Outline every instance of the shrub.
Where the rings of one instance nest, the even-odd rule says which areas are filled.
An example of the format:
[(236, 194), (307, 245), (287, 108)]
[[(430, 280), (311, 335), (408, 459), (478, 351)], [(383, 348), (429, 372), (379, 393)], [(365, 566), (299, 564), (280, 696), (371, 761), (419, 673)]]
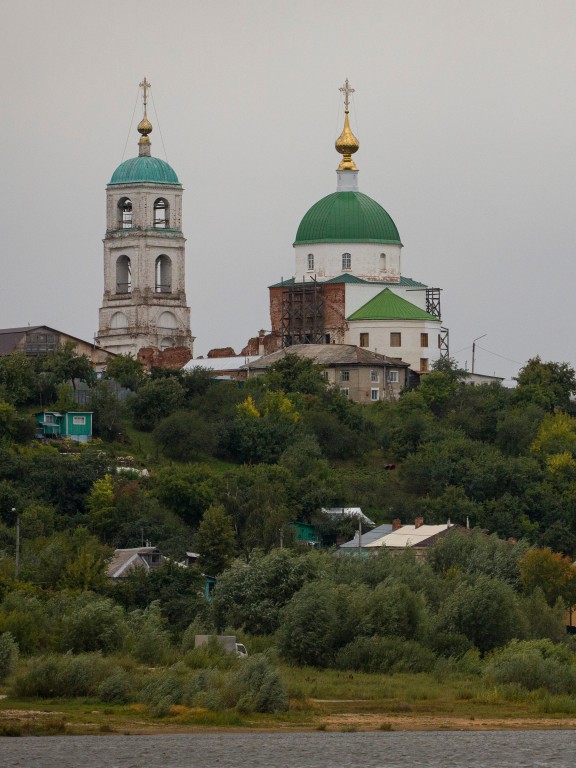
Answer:
[(173, 657), (173, 651), (168, 633), (164, 628), (164, 621), (161, 615), (159, 601), (154, 601), (146, 610), (134, 610), (129, 615), (130, 631), (128, 641), (133, 656), (142, 663), (154, 666), (161, 666), (170, 662)]
[(113, 703), (122, 704), (131, 701), (131, 694), (130, 679), (128, 675), (124, 670), (116, 669), (111, 675), (102, 681), (98, 687), (97, 692), (98, 698), (102, 701), (108, 703)]
[(72, 651), (76, 653), (95, 651), (109, 652), (118, 649), (122, 646), (126, 629), (123, 609), (110, 599), (90, 595), (88, 601), (86, 595), (82, 595), (78, 601), (71, 605), (62, 620), (59, 646), (61, 651)]
[(154, 676), (142, 689), (139, 694), (138, 699), (149, 707), (152, 714), (157, 717), (161, 717), (167, 715), (171, 706), (182, 703), (184, 691), (184, 684), (181, 675), (179, 675), (177, 670), (171, 669), (164, 673)]
[(243, 661), (236, 672), (232, 673), (227, 686), (226, 695), (231, 698), (238, 710), (242, 712), (282, 712), (288, 710), (288, 693), (278, 671), (265, 655), (255, 655)]
[(19, 651), (18, 646), (10, 632), (5, 632), (0, 635), (0, 681), (4, 680), (13, 670), (18, 657)]
[(379, 673), (408, 672), (416, 673), (421, 672), (429, 672), (434, 669), (437, 658), (434, 652), (414, 641), (404, 640), (397, 637), (387, 636), (381, 637), (376, 636), (369, 638), (361, 637), (348, 644), (337, 653), (335, 663), (336, 667), (340, 669)]
[(74, 655), (68, 653), (63, 655), (51, 654), (32, 658), (26, 665), (22, 672), (16, 674), (12, 688), (15, 696), (48, 698), (57, 697), (76, 697), (94, 694), (98, 686), (110, 671), (110, 664), (97, 653)]
[(485, 667), (484, 676), (495, 683), (519, 685), (528, 690), (544, 689), (554, 694), (576, 694), (576, 666), (573, 655), (567, 647), (562, 645), (555, 645), (548, 640), (514, 641), (505, 647), (493, 653)]

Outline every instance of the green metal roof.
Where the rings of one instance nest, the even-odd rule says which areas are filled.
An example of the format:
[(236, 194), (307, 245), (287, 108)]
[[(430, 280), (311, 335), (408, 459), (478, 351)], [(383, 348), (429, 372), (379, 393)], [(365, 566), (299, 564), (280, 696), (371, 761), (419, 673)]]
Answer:
[[(426, 285), (411, 278), (401, 276), (399, 281), (395, 282), (391, 281), (371, 281), (363, 279), (348, 273), (326, 280), (316, 278), (318, 283), (359, 283), (373, 285), (377, 283), (383, 285), (389, 285), (414, 288), (426, 288)], [(295, 278), (293, 277), (279, 282), (268, 287), (275, 288), (284, 287), (295, 284)]]
[(394, 243), (400, 244), (400, 235), (391, 217), (377, 202), (361, 192), (337, 192), (323, 198), (310, 208), (303, 218), (298, 229), (294, 245), (305, 243), (338, 242), (370, 242), (387, 244)]
[(115, 170), (109, 183), (112, 185), (117, 184), (122, 184), (141, 183), (146, 182), (158, 184), (180, 184), (177, 175), (170, 165), (164, 161), (156, 157), (146, 156), (139, 156), (125, 161)]
[(386, 288), (360, 308), (348, 317), (348, 320), (417, 320), (438, 321), (438, 318), (435, 317)]

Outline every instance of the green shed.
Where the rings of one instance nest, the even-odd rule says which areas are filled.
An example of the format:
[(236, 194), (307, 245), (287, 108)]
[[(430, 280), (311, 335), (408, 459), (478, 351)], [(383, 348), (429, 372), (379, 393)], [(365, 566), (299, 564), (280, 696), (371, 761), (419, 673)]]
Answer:
[(61, 412), (43, 411), (35, 415), (38, 428), (37, 437), (45, 438), (48, 437), (66, 437), (79, 442), (88, 442), (92, 436), (92, 422), (93, 412), (89, 411), (75, 411)]

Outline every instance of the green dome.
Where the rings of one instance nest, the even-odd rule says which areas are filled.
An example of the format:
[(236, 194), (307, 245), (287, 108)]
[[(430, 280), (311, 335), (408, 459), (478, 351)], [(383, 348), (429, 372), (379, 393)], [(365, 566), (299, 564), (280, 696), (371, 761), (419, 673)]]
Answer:
[(112, 185), (117, 184), (126, 184), (146, 182), (158, 184), (178, 184), (180, 183), (175, 172), (169, 164), (159, 158), (144, 155), (126, 160), (115, 170), (109, 183)]
[(309, 209), (300, 223), (294, 244), (330, 242), (348, 242), (401, 243), (399, 233), (391, 217), (378, 203), (366, 195), (359, 192), (348, 191), (330, 194), (319, 201)]

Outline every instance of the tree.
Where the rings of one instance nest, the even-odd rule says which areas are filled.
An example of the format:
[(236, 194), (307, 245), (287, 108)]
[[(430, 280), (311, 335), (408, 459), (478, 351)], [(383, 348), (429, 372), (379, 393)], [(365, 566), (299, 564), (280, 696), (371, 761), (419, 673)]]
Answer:
[(32, 401), (39, 390), (39, 382), (36, 376), (33, 360), (22, 353), (12, 353), (7, 355), (0, 356), (0, 399), (15, 405), (20, 405)]
[(99, 381), (92, 390), (90, 396), (90, 406), (94, 413), (94, 430), (95, 434), (102, 438), (109, 441), (117, 439), (121, 433), (122, 421), (125, 411), (124, 405), (120, 400), (110, 381)]
[(105, 375), (106, 379), (112, 379), (125, 388), (130, 389), (135, 392), (146, 380), (146, 375), (143, 364), (138, 360), (129, 354), (119, 354), (107, 363), (106, 371)]
[(531, 446), (532, 453), (541, 457), (557, 454), (570, 453), (572, 457), (576, 457), (576, 419), (568, 414), (560, 412), (546, 414), (541, 424), (537, 434)]
[(322, 373), (322, 368), (314, 363), (312, 359), (303, 357), (292, 353), (288, 353), (270, 367), (263, 378), (264, 385), (273, 390), (280, 390), (286, 393), (296, 393), (314, 395), (319, 395), (326, 391), (327, 383)]
[(232, 520), (222, 505), (212, 505), (205, 512), (199, 526), (195, 539), (195, 545), (198, 549), (200, 554), (200, 565), (205, 572), (211, 575), (217, 575), (228, 566), (234, 556), (236, 548), (234, 530)]
[(552, 552), (549, 548), (534, 548), (527, 551), (520, 559), (518, 563), (520, 571), (520, 580), (523, 591), (527, 594), (531, 594), (537, 589), (541, 589), (549, 605), (554, 605), (558, 598), (562, 599), (567, 606), (576, 605), (576, 569), (572, 566), (572, 559), (559, 553)]
[(138, 392), (133, 396), (130, 402), (130, 408), (136, 428), (146, 431), (152, 431), (159, 422), (183, 406), (185, 398), (185, 390), (176, 379), (169, 378), (150, 381), (139, 388)]
[(212, 455), (218, 443), (216, 432), (212, 424), (205, 419), (201, 414), (195, 411), (177, 411), (158, 423), (154, 430), (153, 437), (155, 442), (169, 458), (181, 461), (189, 461), (198, 460), (203, 454)]
[(216, 499), (216, 478), (209, 468), (200, 464), (190, 465), (178, 468), (164, 468), (158, 472), (153, 488), (153, 492), (161, 502), (189, 524), (195, 524), (199, 522), (203, 513)]
[(516, 377), (517, 385), (515, 393), (517, 401), (533, 403), (548, 411), (553, 411), (556, 407), (567, 409), (570, 403), (570, 396), (576, 392), (576, 373), (573, 368), (566, 363), (548, 362), (542, 362), (541, 357), (537, 356), (528, 361)]
[(68, 341), (57, 351), (46, 356), (41, 362), (43, 371), (49, 374), (54, 384), (65, 383), (71, 383), (74, 390), (78, 379), (91, 387), (96, 381), (95, 373), (89, 358), (83, 355), (77, 355), (74, 342)]
[(468, 637), (482, 653), (504, 645), (514, 638), (523, 638), (528, 632), (527, 621), (521, 609), (516, 595), (510, 585), (487, 576), (482, 575), (472, 585), (461, 581), (443, 603), (437, 618), (437, 630), (460, 633)]

